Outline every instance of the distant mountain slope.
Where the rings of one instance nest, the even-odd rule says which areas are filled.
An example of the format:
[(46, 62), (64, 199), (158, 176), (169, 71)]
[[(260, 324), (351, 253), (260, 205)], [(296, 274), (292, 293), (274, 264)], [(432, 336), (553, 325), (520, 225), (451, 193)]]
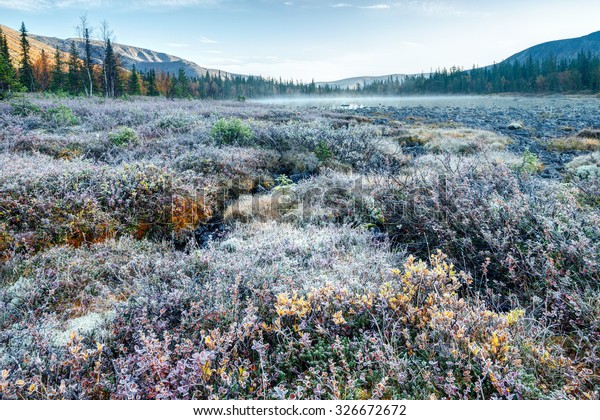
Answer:
[(344, 79), (335, 81), (327, 82), (316, 82), (317, 86), (323, 86), (328, 85), (332, 87), (338, 87), (342, 89), (350, 88), (351, 89), (355, 89), (358, 83), (362, 86), (376, 82), (385, 81), (391, 76), (395, 81), (396, 77), (401, 84), (408, 75), (404, 74), (390, 74), (392, 75), (377, 76), (363, 76)]
[[(14, 65), (18, 65), (17, 64), (21, 58), (20, 32), (0, 24), (2, 31), (6, 36), (9, 48), (9, 52)], [(54, 47), (32, 37), (29, 37), (31, 59), (33, 63), (40, 57), (42, 50), (45, 50), (49, 60), (53, 61), (55, 51)], [(65, 61), (68, 57), (68, 54), (63, 52), (62, 56)]]
[[(147, 71), (153, 69), (157, 72), (163, 72), (176, 74), (182, 67), (188, 76), (204, 76), (207, 70), (212, 77), (220, 74), (223, 76), (230, 74), (220, 70), (204, 68), (190, 61), (168, 54), (142, 48), (115, 43), (113, 46), (115, 53), (119, 55), (123, 66), (128, 69), (132, 68), (134, 64), (139, 71)], [(32, 38), (46, 44), (65, 52), (70, 51), (71, 41), (75, 42), (81, 56), (83, 57), (84, 51), (84, 40), (76, 38), (62, 39), (35, 35), (31, 35)], [(101, 63), (102, 51), (102, 44), (98, 41), (92, 41), (92, 47), (93, 55), (97, 63)]]
[[(226, 76), (231, 74), (220, 70), (204, 68), (190, 61), (171, 55), (147, 49), (115, 43), (113, 47), (115, 52), (120, 56), (123, 67), (130, 70), (134, 64), (139, 71), (145, 71), (153, 69), (157, 72), (164, 72), (176, 74), (182, 67), (188, 76), (204, 76), (208, 70), (210, 76)], [(64, 58), (68, 59), (72, 41), (75, 41), (80, 57), (84, 57), (84, 43), (82, 39), (62, 39), (32, 34), (30, 33), (28, 37), (31, 48), (32, 62), (38, 58), (42, 50), (46, 50), (49, 57), (53, 57), (56, 46), (63, 54)], [(0, 24), (7, 37), (11, 56), (16, 64), (20, 58), (20, 32)], [(92, 48), (92, 54), (96, 64), (101, 64), (102, 46), (99, 41), (93, 41)]]
[(577, 38), (566, 39), (547, 42), (533, 46), (513, 55), (504, 61), (511, 63), (517, 61), (523, 63), (531, 56), (532, 59), (537, 61), (545, 59), (551, 56), (555, 57), (559, 60), (571, 60), (576, 58), (580, 51), (590, 52), (594, 55), (600, 55), (600, 31), (588, 35)]

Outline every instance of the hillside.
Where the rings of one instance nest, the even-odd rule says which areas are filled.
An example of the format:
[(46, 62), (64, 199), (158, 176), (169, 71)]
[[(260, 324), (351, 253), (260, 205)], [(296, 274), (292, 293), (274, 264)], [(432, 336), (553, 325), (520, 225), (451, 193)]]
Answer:
[[(207, 70), (212, 77), (218, 75), (225, 76), (230, 74), (216, 69), (209, 69), (185, 59), (164, 53), (142, 48), (115, 43), (114, 50), (120, 56), (123, 66), (130, 70), (134, 64), (139, 71), (147, 71), (153, 69), (157, 72), (177, 73), (182, 67), (188, 76), (204, 76)], [(68, 58), (71, 42), (75, 40), (80, 56), (84, 56), (84, 43), (82, 39), (73, 38), (63, 39), (38, 35), (29, 33), (32, 60), (35, 61), (44, 49), (52, 55), (56, 47), (64, 54), (64, 58)], [(8, 40), (11, 56), (16, 63), (20, 57), (20, 32), (0, 24)], [(93, 56), (96, 63), (101, 64), (102, 48), (100, 41), (92, 41)]]
[[(9, 48), (10, 56), (14, 63), (18, 63), (21, 57), (20, 32), (4, 25), (0, 25), (1, 30), (6, 36)], [(42, 40), (38, 39), (31, 35), (29, 38), (29, 42), (31, 47), (30, 52), (33, 63), (40, 57), (42, 50), (45, 50), (49, 57), (53, 57), (55, 49), (55, 47), (46, 43)], [(68, 59), (68, 53), (63, 51), (63, 59)]]
[(526, 49), (509, 57), (505, 61), (511, 63), (517, 61), (523, 63), (530, 57), (535, 61), (540, 61), (552, 56), (556, 57), (557, 61), (566, 60), (574, 60), (580, 51), (591, 52), (593, 56), (600, 55), (600, 31), (585, 36), (569, 39), (559, 40), (542, 43)]

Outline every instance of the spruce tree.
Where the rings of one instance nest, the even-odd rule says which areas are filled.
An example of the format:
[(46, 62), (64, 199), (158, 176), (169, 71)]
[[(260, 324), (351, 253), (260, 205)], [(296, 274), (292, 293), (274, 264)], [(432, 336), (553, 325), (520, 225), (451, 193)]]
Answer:
[(183, 68), (179, 68), (178, 75), (176, 79), (173, 84), (173, 97), (182, 98), (186, 98), (190, 96), (189, 87), (189, 80)]
[(117, 66), (116, 59), (110, 39), (106, 41), (105, 55), (103, 64), (104, 84), (104, 93), (106, 97), (115, 97), (116, 93), (116, 84), (118, 76)]
[(146, 77), (147, 89), (147, 95), (150, 96), (158, 96), (159, 94), (156, 81), (156, 74), (154, 69), (152, 69), (147, 73)]
[(62, 59), (60, 51), (59, 51), (58, 46), (55, 51), (54, 60), (54, 66), (52, 74), (51, 90), (55, 92), (62, 91), (64, 90), (64, 76)]
[(78, 95), (80, 93), (81, 81), (81, 68), (79, 56), (78, 51), (76, 45), (74, 41), (71, 42), (70, 55), (68, 64), (67, 83), (67, 88), (68, 92), (74, 95)]
[(22, 89), (22, 87), (19, 82), (11, 62), (8, 47), (7, 40), (0, 27), (0, 100), (10, 95), (14, 91), (18, 91)]
[(27, 35), (27, 30), (23, 21), (20, 29), (21, 35), (21, 54), (22, 54), (20, 67), (19, 70), (19, 76), (21, 84), (25, 87), (28, 91), (33, 92), (35, 91), (35, 82), (32, 68), (30, 58), (30, 46)]
[(3, 56), (4, 58), (8, 63), (8, 64), (12, 66), (12, 61), (10, 55), (7, 39), (0, 26), (0, 56)]
[(141, 93), (141, 89), (140, 84), (139, 75), (135, 66), (134, 64), (129, 78), (128, 84), (128, 88), (127, 90), (129, 95), (140, 95)]

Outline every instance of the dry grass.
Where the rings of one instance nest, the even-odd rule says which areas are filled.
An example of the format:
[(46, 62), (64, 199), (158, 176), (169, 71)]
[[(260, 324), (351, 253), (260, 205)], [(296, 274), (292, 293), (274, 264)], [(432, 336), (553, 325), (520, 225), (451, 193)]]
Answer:
[(409, 129), (410, 134), (409, 138), (412, 143), (417, 144), (424, 145), (426, 149), (433, 153), (446, 153), (461, 154), (465, 155), (483, 151), (494, 150), (503, 150), (511, 141), (509, 138), (495, 133), (483, 130), (476, 130), (465, 128), (442, 128), (427, 126), (414, 128)]
[(548, 150), (553, 150), (561, 152), (570, 151), (596, 151), (600, 150), (600, 140), (593, 138), (571, 137), (568, 137), (551, 140), (547, 145)]

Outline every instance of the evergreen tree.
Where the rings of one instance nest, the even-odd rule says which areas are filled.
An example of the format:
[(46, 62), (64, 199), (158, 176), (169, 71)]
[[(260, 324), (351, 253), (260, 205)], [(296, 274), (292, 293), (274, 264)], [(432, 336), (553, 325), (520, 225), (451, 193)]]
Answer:
[(64, 76), (62, 59), (60, 51), (59, 51), (58, 46), (55, 51), (54, 60), (54, 67), (52, 71), (52, 80), (51, 84), (50, 89), (55, 92), (64, 90)]
[(71, 42), (70, 55), (68, 64), (67, 83), (67, 88), (68, 92), (74, 95), (78, 95), (80, 93), (81, 85), (81, 66), (78, 51), (76, 45), (74, 41)]
[(127, 91), (129, 95), (140, 95), (141, 93), (141, 88), (140, 84), (139, 75), (135, 66), (134, 64), (129, 78)]
[(154, 69), (152, 69), (147, 73), (146, 77), (147, 89), (147, 95), (150, 96), (157, 96), (160, 94), (159, 93), (156, 80), (156, 74)]
[(93, 71), (92, 56), (91, 43), (89, 29), (85, 25), (84, 19), (82, 19), (82, 25), (84, 26), (85, 54), (84, 60), (85, 76), (85, 89), (88, 96), (91, 97), (93, 96)]
[(7, 39), (0, 26), (0, 56), (4, 57), (8, 64), (12, 66), (12, 61), (10, 55)]
[(12, 65), (9, 53), (7, 40), (0, 27), (0, 99), (3, 99), (14, 91), (18, 91), (22, 89), (22, 87), (18, 80), (14, 69)]
[(173, 97), (182, 98), (186, 98), (191, 96), (189, 90), (189, 80), (183, 68), (179, 68), (178, 75), (173, 84)]
[(27, 30), (24, 23), (23, 21), (20, 29), (21, 35), (21, 52), (22, 56), (19, 71), (19, 76), (21, 84), (25, 87), (28, 91), (33, 92), (35, 91), (35, 82), (32, 68), (30, 58), (30, 46), (27, 35)]
[(103, 85), (105, 97), (116, 97), (116, 92), (118, 77), (117, 63), (112, 44), (110, 39), (107, 39), (106, 44), (104, 62), (103, 61), (104, 87)]

